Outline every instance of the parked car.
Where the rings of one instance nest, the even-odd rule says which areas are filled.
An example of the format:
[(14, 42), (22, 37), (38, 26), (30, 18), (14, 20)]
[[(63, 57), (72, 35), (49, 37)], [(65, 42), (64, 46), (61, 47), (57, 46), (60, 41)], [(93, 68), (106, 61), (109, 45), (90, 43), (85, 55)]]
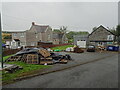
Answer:
[(95, 52), (95, 46), (94, 45), (90, 45), (89, 47), (88, 45), (87, 52)]

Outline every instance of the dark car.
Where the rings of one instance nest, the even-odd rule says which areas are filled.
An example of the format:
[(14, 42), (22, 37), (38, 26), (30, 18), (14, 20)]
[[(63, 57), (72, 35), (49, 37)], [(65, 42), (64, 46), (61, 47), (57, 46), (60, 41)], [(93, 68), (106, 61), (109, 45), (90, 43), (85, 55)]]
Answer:
[(88, 45), (87, 52), (95, 52), (95, 46), (94, 45), (90, 45), (89, 47)]

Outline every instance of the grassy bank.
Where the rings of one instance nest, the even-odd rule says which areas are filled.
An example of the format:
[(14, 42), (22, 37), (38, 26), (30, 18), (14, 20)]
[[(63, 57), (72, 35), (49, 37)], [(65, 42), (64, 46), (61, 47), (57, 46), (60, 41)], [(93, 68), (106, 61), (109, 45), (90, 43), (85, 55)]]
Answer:
[(2, 75), (3, 79), (2, 77), (3, 83), (9, 83), (14, 81), (14, 78), (22, 77), (23, 76), (30, 75), (35, 73), (39, 73), (37, 72), (42, 69), (51, 67), (52, 66), (44, 65), (37, 65), (31, 64), (27, 64), (23, 62), (19, 62), (15, 61), (16, 62), (7, 62), (7, 64), (15, 64), (23, 67), (23, 69), (21, 70), (19, 70), (13, 73), (5, 73), (5, 72), (4, 70), (2, 74), (3, 76)]
[(66, 46), (61, 46), (50, 48), (53, 50), (59, 49), (60, 50), (66, 50), (66, 48), (75, 46), (73, 45), (64, 45)]
[(7, 55), (9, 56), (5, 56), (3, 57), (3, 61), (5, 61), (7, 59), (11, 56), (13, 55)]

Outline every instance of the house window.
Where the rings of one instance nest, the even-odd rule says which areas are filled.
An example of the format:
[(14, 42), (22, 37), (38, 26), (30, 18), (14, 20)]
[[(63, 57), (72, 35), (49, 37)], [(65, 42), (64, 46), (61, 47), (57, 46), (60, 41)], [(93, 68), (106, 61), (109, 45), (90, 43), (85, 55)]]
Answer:
[(15, 38), (17, 35), (16, 33), (13, 34)]
[(50, 39), (50, 33), (48, 36), (48, 39)]
[(82, 40), (80, 41), (84, 41), (86, 40)]
[(99, 45), (103, 45), (104, 43), (103, 42), (99, 42)]
[(12, 46), (15, 46), (15, 42), (12, 42)]
[(31, 42), (31, 46), (35, 46), (34, 42)]
[(24, 33), (21, 33), (21, 37), (24, 37)]
[(38, 38), (38, 35), (36, 35), (36, 38)]
[(20, 46), (20, 42), (18, 42), (18, 46)]
[(25, 45), (25, 42), (21, 42), (21, 45)]

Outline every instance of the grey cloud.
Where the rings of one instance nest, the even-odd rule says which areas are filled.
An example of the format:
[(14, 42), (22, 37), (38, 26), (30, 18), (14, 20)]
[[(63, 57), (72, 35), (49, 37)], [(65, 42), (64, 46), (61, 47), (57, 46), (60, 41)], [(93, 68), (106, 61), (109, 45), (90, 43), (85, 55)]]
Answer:
[(68, 29), (71, 30), (83, 30), (91, 32), (93, 27), (95, 26), (99, 26), (101, 24), (107, 27), (109, 27), (111, 28), (116, 26), (118, 22), (118, 13), (117, 8), (118, 10), (117, 4), (118, 6), (117, 2), (46, 2), (48, 3), (42, 2), (37, 2), (35, 3), (31, 2), (26, 3), (25, 2), (21, 3), (2, 3), (3, 22), (3, 26), (4, 30), (25, 30), (29, 29), (32, 21), (34, 21), (39, 24), (48, 24), (52, 27), (54, 28), (58, 28), (61, 26), (68, 26)]

